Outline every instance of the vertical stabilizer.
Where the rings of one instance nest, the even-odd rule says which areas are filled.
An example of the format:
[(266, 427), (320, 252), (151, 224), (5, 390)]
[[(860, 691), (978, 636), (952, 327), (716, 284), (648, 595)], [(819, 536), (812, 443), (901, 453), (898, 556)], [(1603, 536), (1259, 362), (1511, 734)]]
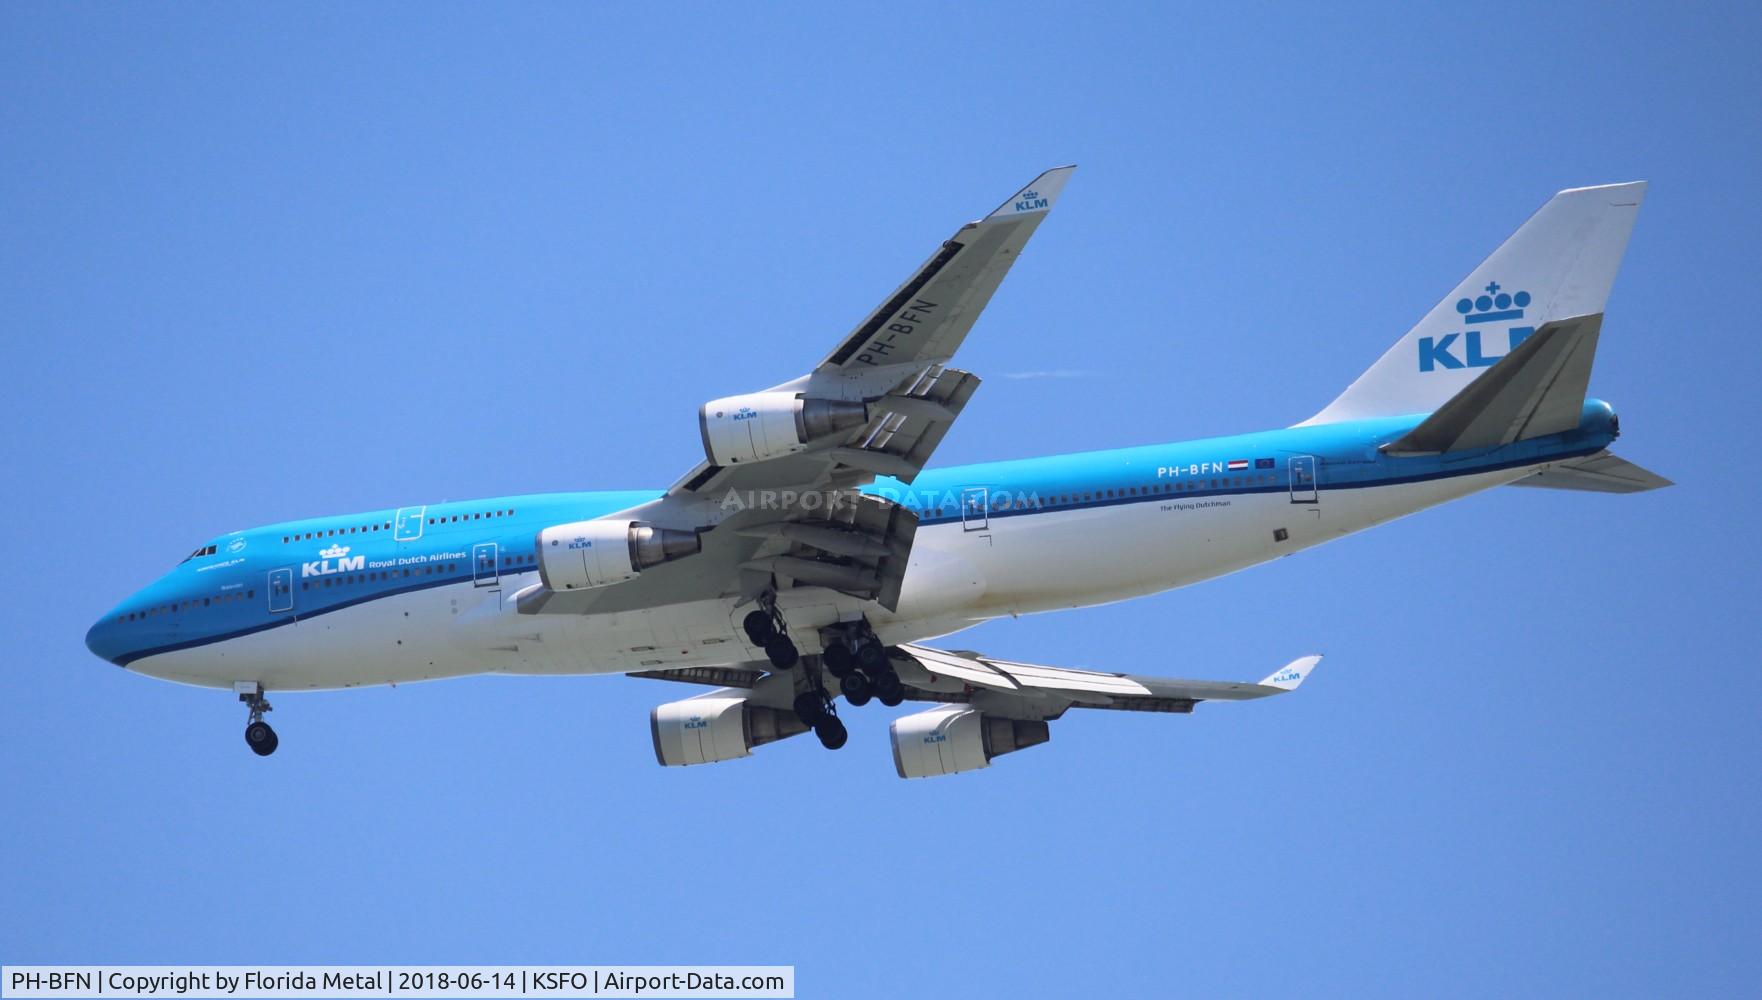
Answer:
[(1319, 424), (1374, 417), (1434, 412), (1547, 322), (1603, 312), (1646, 189), (1643, 182), (1563, 190), (1554, 196), (1332, 403), (1303, 424)]

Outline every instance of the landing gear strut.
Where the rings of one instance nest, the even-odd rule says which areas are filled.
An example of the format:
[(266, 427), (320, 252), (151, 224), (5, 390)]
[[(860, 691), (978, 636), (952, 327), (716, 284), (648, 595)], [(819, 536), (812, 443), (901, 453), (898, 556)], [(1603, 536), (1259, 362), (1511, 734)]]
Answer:
[(240, 690), (237, 698), (249, 708), (248, 724), (245, 730), (245, 740), (254, 753), (260, 756), (267, 756), (275, 752), (280, 742), (275, 732), (263, 719), (264, 714), (273, 710), (260, 685), (255, 685), (249, 690)]

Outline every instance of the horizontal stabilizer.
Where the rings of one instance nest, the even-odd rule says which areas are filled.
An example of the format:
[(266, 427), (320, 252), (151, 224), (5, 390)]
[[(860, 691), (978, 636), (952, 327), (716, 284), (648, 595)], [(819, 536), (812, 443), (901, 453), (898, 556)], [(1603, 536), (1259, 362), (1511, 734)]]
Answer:
[(1554, 465), (1509, 485), (1611, 493), (1636, 493), (1672, 486), (1673, 482), (1608, 452)]
[(1548, 322), (1449, 400), (1412, 431), (1385, 449), (1390, 454), (1432, 454), (1492, 447), (1576, 429), (1580, 423), (1602, 319), (1600, 312)]

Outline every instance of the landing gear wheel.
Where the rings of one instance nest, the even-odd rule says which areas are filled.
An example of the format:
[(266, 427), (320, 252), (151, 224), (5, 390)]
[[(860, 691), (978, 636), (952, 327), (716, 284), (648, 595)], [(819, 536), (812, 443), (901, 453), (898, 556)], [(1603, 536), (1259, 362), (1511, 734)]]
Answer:
[(855, 667), (855, 656), (847, 645), (842, 642), (835, 642), (823, 648), (822, 661), (827, 669), (833, 676), (841, 679), (847, 676)]
[(764, 644), (767, 656), (774, 667), (780, 670), (788, 670), (795, 666), (800, 658), (799, 651), (792, 640), (783, 635), (776, 635)]
[(249, 723), (245, 731), (245, 740), (252, 750), (259, 756), (267, 756), (273, 753), (279, 745), (279, 740), (273, 729), (267, 723), (259, 721)]
[(757, 646), (766, 646), (776, 633), (770, 613), (764, 610), (754, 610), (746, 615), (743, 620), (743, 628), (751, 642)]
[(852, 672), (845, 675), (840, 682), (840, 688), (841, 692), (849, 704), (856, 707), (860, 707), (868, 703), (872, 697), (872, 687), (867, 677), (859, 672)]
[(814, 730), (821, 743), (826, 749), (833, 750), (839, 749), (845, 745), (848, 739), (848, 731), (840, 719), (836, 715), (827, 714), (814, 724)]
[(263, 716), (273, 708), (265, 697), (261, 685), (242, 682), (235, 685), (239, 701), (247, 705), (248, 717), (245, 738), (248, 746), (259, 756), (267, 756), (273, 753), (279, 745), (279, 739), (271, 727), (263, 721)]
[(889, 666), (885, 650), (878, 644), (871, 641), (863, 644), (857, 651), (857, 659), (859, 666), (872, 675), (886, 671)]
[(895, 674), (887, 674), (875, 679), (874, 684), (876, 698), (884, 705), (888, 707), (896, 707), (904, 701), (904, 689), (903, 685)]
[(816, 728), (820, 720), (828, 715), (824, 695), (814, 691), (808, 691), (797, 695), (794, 701), (794, 710), (797, 716), (803, 723)]

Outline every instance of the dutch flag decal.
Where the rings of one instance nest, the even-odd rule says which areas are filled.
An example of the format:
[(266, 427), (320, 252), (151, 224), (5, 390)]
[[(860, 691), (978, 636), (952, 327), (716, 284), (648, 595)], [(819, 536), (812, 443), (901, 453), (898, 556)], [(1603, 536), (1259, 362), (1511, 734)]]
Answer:
[(1231, 471), (1236, 471), (1248, 469), (1249, 464), (1248, 460), (1244, 459), (1229, 460), (1227, 468)]

